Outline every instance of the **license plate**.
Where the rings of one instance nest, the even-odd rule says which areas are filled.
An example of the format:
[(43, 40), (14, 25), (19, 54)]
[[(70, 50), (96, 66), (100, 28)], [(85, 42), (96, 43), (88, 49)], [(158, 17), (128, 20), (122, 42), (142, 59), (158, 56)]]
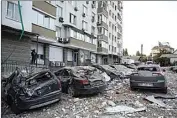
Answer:
[(153, 84), (147, 83), (140, 83), (139, 86), (146, 86), (150, 87), (154, 85)]

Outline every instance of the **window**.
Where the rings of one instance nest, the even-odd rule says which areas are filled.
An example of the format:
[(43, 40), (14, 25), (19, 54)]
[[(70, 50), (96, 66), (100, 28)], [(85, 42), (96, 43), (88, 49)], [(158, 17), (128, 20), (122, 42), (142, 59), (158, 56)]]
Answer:
[(60, 27), (56, 27), (56, 37), (61, 37), (61, 28)]
[(74, 24), (75, 26), (76, 24), (76, 16), (70, 13), (70, 23)]
[(112, 17), (114, 20), (114, 13), (112, 13)]
[(109, 38), (111, 38), (111, 33), (109, 33)]
[(116, 52), (116, 47), (114, 47), (114, 51)]
[(109, 44), (109, 52), (111, 50), (111, 46)]
[(92, 26), (92, 30), (91, 33), (95, 34), (95, 28), (96, 27)]
[(18, 6), (17, 4), (11, 2), (7, 2), (7, 17), (17, 21), (20, 21), (20, 17), (19, 13)]
[(108, 30), (104, 29), (104, 32), (105, 36), (108, 36)]
[(57, 6), (57, 15), (58, 17), (62, 17), (62, 11), (63, 9), (61, 7)]
[(54, 30), (56, 29), (55, 26), (55, 20), (49, 16), (47, 16), (34, 10), (33, 11), (33, 18), (32, 23), (36, 24), (43, 27)]
[(92, 19), (95, 20), (95, 13), (92, 12)]
[(98, 27), (98, 34), (102, 34), (103, 33), (102, 28), (103, 27)]
[(115, 9), (116, 11), (117, 7), (115, 4)]
[(116, 41), (116, 35), (115, 37), (115, 43)]
[(116, 20), (116, 14), (115, 16), (115, 22)]
[(116, 30), (116, 25), (115, 27), (115, 32)]
[(109, 27), (111, 27), (111, 22), (109, 20)]
[(89, 38), (86, 34), (85, 37), (85, 42), (91, 43), (90, 40), (90, 36)]
[(38, 24), (39, 25), (43, 26), (44, 22), (44, 15), (38, 12), (38, 22), (37, 20)]
[(114, 46), (112, 46), (112, 53), (114, 50)]
[(87, 22), (83, 21), (82, 22), (82, 27), (84, 30), (88, 30), (88, 27), (87, 24), (88, 26)]
[(92, 4), (95, 4), (95, 1), (92, 1)]
[(50, 18), (48, 17), (44, 17), (44, 27), (49, 28), (50, 28)]
[(84, 12), (87, 16), (87, 7), (83, 5), (83, 14)]
[(70, 36), (74, 38), (77, 38), (77, 32), (71, 29), (70, 32)]
[(111, 10), (109, 10), (109, 14), (111, 17)]
[(114, 39), (114, 35), (112, 35), (112, 42)]

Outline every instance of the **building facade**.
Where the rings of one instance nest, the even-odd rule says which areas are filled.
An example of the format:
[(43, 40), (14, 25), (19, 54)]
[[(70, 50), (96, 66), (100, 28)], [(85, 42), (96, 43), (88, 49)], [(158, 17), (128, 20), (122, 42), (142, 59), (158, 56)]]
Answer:
[[(1, 26), (3, 26), (2, 31), (2, 60), (6, 60), (8, 56), (8, 60), (12, 60), (30, 62), (31, 60), (31, 50), (35, 50), (38, 54), (37, 59), (37, 64), (56, 66), (62, 66), (67, 65), (71, 66), (78, 65), (84, 65), (88, 62), (98, 63), (99, 64), (106, 64), (111, 63), (110, 55), (113, 55), (114, 61), (116, 61), (117, 57), (121, 55), (122, 51), (122, 2), (112, 1), (114, 2), (98, 1), (20, 1), (20, 4), (24, 28), (24, 33), (23, 40), (18, 40), (19, 36), (20, 38), (22, 24), (20, 20), (20, 15), (18, 9), (18, 5), (17, 1), (2, 1), (2, 22)], [(115, 15), (115, 16), (107, 14), (110, 8)], [(109, 26), (109, 21), (113, 24), (110, 28)], [(112, 41), (112, 34), (114, 39), (112, 43)], [(109, 33), (111, 33), (111, 37), (109, 37)], [(11, 50), (15, 49), (15, 51)]]
[(102, 56), (102, 64), (108, 64), (119, 61), (119, 57), (122, 56), (122, 42), (123, 44), (122, 37), (122, 2), (120, 1), (99, 1), (98, 4), (98, 11), (97, 9), (98, 17), (98, 25), (97, 23), (98, 31), (98, 50), (97, 50)]

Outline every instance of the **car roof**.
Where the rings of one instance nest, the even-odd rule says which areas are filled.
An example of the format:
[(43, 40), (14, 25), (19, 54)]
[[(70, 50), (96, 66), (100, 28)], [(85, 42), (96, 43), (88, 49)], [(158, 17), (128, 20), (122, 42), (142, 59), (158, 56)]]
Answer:
[(145, 67), (156, 67), (160, 68), (160, 66), (155, 64), (152, 64), (148, 65), (140, 65), (136, 68)]

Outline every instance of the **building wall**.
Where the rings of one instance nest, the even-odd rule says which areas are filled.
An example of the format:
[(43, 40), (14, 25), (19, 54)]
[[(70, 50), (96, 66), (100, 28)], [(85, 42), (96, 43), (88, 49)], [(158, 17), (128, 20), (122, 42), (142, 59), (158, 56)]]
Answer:
[[(22, 63), (25, 62), (30, 63), (31, 52), (30, 48), (31, 44), (31, 39), (27, 37), (23, 37), (20, 41), (18, 40), (20, 36), (21, 35), (16, 35), (8, 33), (6, 33), (2, 32), (1, 43), (1, 60), (6, 60), (8, 56), (12, 53), (12, 54), (8, 59), (8, 60), (22, 62)], [(12, 50), (16, 49), (15, 50), (15, 51)]]
[[(32, 30), (31, 22), (33, 17), (31, 17), (32, 15), (32, 1), (20, 1), (21, 5), (22, 19), (23, 19), (24, 29), (26, 31), (31, 32)], [(1, 6), (2, 4), (2, 12), (1, 10), (2, 16), (2, 22), (1, 24), (12, 27), (18, 29), (22, 29), (21, 23), (20, 22), (7, 17), (7, 5), (8, 1), (2, 1)], [(10, 1), (10, 2), (15, 4), (18, 5), (18, 2), (16, 1)]]

